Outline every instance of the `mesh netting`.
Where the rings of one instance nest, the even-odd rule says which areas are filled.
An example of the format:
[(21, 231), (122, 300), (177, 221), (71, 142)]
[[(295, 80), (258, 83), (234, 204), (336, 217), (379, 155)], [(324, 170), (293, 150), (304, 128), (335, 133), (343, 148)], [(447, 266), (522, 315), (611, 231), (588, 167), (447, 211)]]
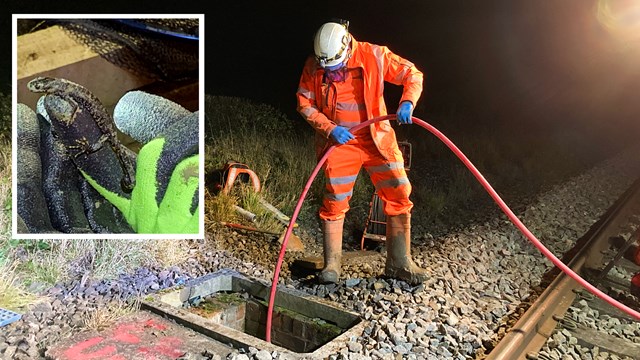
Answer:
[(76, 39), (89, 47), (95, 52), (113, 64), (139, 75), (166, 81), (175, 81), (198, 77), (198, 45), (199, 19), (184, 19), (172, 18), (170, 19), (124, 19), (120, 20), (110, 19), (69, 19), (56, 22)]

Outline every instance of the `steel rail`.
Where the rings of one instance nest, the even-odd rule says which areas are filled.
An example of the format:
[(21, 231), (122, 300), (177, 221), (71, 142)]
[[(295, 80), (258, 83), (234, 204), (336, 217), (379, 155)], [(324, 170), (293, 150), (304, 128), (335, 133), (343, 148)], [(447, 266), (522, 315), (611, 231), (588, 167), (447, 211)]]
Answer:
[[(552, 334), (558, 322), (556, 319), (561, 319), (574, 300), (576, 295), (574, 289), (582, 288), (577, 282), (565, 273), (561, 271), (540, 296), (519, 319), (487, 356), (485, 360), (505, 360), (528, 359), (533, 358), (529, 354), (538, 352)], [(640, 199), (640, 179), (637, 179), (630, 187), (591, 228), (569, 253), (575, 253), (567, 265), (577, 274), (586, 266), (591, 266), (602, 262), (603, 256), (602, 250), (606, 247), (610, 237), (616, 235), (621, 223), (626, 222), (633, 211), (633, 207)]]

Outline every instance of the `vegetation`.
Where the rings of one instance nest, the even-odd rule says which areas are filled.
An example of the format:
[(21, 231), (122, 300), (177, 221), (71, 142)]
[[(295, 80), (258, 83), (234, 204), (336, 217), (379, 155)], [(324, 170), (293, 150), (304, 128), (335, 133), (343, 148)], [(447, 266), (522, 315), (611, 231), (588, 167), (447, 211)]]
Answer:
[(23, 310), (25, 306), (32, 304), (38, 301), (39, 297), (27, 291), (17, 277), (16, 264), (9, 265), (6, 261), (0, 265), (0, 308), (8, 309), (14, 311), (18, 311)]
[(297, 132), (292, 121), (271, 107), (263, 104), (256, 104), (237, 98), (207, 96), (205, 104), (206, 154), (206, 170), (223, 168), (228, 161), (235, 161), (245, 164), (258, 175), (263, 189), (262, 195), (275, 206), (284, 211), (293, 211), (294, 199), (301, 191), (313, 166), (315, 156), (312, 147), (312, 132)]
[(15, 269), (21, 273), (22, 283), (36, 290), (79, 276), (89, 274), (93, 278), (102, 279), (116, 278), (119, 274), (132, 271), (141, 266), (155, 265), (166, 267), (178, 264), (187, 260), (189, 247), (184, 241), (168, 240), (123, 240), (119, 239), (103, 240), (88, 239), (68, 240), (17, 240), (5, 239), (0, 241), (0, 247), (5, 255), (5, 259), (15, 259), (19, 253), (21, 260)]
[[(4, 138), (0, 133), (0, 240), (9, 238), (11, 231), (11, 213), (12, 207), (11, 184), (11, 145), (8, 139)], [(0, 261), (2, 261), (2, 250), (0, 247)]]
[(136, 300), (129, 303), (121, 301), (113, 301), (106, 305), (98, 307), (84, 315), (83, 320), (83, 324), (86, 329), (97, 331), (101, 331), (113, 325), (117, 321), (123, 317), (133, 314), (140, 309), (140, 302)]
[(0, 93), (0, 140), (9, 140), (10, 142), (11, 136), (11, 99), (10, 95)]

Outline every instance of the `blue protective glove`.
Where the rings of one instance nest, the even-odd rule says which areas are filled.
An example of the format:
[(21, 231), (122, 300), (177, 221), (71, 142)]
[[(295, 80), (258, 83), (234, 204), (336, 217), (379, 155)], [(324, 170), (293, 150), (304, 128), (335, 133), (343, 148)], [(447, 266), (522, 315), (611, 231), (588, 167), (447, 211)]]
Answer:
[(409, 101), (403, 101), (400, 105), (396, 113), (398, 122), (401, 124), (412, 124), (412, 118), (413, 106), (411, 102)]
[(330, 134), (333, 139), (338, 143), (340, 144), (344, 144), (351, 140), (355, 138), (353, 134), (349, 132), (350, 131), (346, 128), (342, 126), (337, 126)]

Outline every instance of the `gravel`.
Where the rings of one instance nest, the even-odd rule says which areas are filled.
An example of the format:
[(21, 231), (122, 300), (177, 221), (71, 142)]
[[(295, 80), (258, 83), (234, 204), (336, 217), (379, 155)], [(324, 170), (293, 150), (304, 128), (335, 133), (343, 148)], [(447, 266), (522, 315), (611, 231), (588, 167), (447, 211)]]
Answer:
[[(280, 277), (280, 283), (338, 303), (350, 310), (360, 313), (368, 321), (362, 335), (349, 341), (332, 359), (396, 359), (398, 354), (407, 359), (481, 359), (490, 351), (518, 317), (524, 307), (538, 294), (543, 274), (553, 265), (519, 231), (505, 216), (500, 216), (481, 224), (471, 225), (459, 231), (435, 238), (427, 233), (416, 233), (412, 250), (414, 261), (431, 272), (431, 279), (416, 287), (381, 276), (384, 266), (384, 251), (360, 261), (356, 258), (343, 263), (343, 281), (336, 285), (317, 285), (313, 275), (295, 274), (288, 265), (302, 254), (287, 252)], [(202, 240), (185, 240), (183, 245), (192, 247), (190, 259), (182, 265), (167, 269), (143, 268), (115, 279), (95, 281), (81, 277), (65, 284), (59, 284), (45, 291), (51, 300), (32, 307), (20, 320), (2, 329), (0, 336), (0, 353), (4, 358), (27, 359), (43, 358), (44, 351), (58, 340), (83, 330), (86, 315), (112, 300), (121, 300), (173, 286), (204, 274), (224, 268), (231, 268), (251, 276), (271, 280), (280, 245), (274, 237), (234, 232), (224, 228), (215, 228)], [(630, 185), (640, 174), (637, 149), (631, 149), (542, 194), (517, 215), (531, 232), (558, 257), (572, 246)], [(258, 348), (247, 352), (236, 351), (228, 358), (247, 359), (287, 358), (281, 354), (270, 354)], [(321, 254), (321, 242), (308, 241), (305, 255)], [(598, 316), (592, 312), (577, 321), (599, 323), (608, 319), (593, 320)], [(638, 328), (618, 330), (632, 335), (638, 340)], [(414, 228), (421, 228), (420, 219), (413, 218)], [(571, 349), (579, 354), (582, 349)]]

